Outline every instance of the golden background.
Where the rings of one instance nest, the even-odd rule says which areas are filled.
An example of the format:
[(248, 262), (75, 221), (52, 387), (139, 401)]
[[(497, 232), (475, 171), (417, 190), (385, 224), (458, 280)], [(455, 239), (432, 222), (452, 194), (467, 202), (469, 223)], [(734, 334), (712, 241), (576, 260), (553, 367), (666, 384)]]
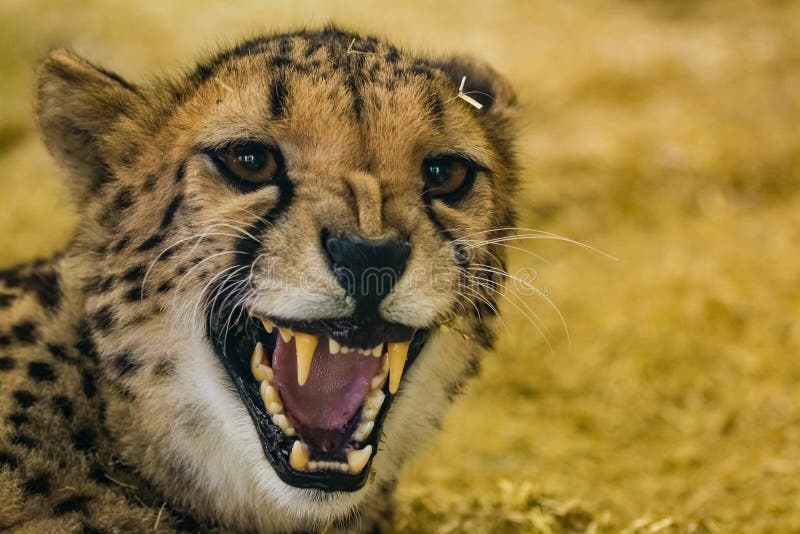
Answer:
[(617, 257), (618, 261), (562, 240), (529, 239), (513, 243), (511, 271), (536, 269), (535, 286), (561, 310), (569, 332), (543, 297), (507, 294), (502, 342), (447, 420), (444, 431), (405, 472), (399, 488), (396, 528), (411, 532), (605, 531), (652, 532), (800, 532), (800, 3), (790, 1), (542, 0), (525, 2), (399, 1), (380, 3), (302, 1), (172, 2), (107, 0), (69, 2), (1, 0), (0, 19), (0, 266), (51, 253), (66, 244), (75, 220), (59, 177), (33, 128), (31, 99), (35, 64), (51, 46), (65, 45), (137, 82), (162, 71), (177, 73), (200, 53), (247, 34), (330, 22), (387, 36), (410, 49), (469, 52), (489, 60), (513, 81), (523, 104), (520, 149), (525, 170), (519, 202), (523, 226), (569, 237)]

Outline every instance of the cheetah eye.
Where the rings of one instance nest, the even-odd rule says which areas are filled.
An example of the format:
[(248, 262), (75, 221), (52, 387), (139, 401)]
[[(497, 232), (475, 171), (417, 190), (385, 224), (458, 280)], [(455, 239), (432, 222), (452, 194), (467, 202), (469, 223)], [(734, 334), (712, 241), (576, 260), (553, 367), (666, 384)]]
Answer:
[(281, 170), (280, 157), (276, 149), (271, 148), (259, 143), (248, 142), (224, 148), (214, 153), (215, 161), (227, 177), (243, 182), (251, 187), (265, 184), (273, 180)]
[(446, 201), (454, 200), (469, 189), (474, 178), (475, 170), (470, 162), (458, 156), (437, 156), (426, 159), (423, 163), (422, 170), (426, 191), (434, 197), (441, 198)]

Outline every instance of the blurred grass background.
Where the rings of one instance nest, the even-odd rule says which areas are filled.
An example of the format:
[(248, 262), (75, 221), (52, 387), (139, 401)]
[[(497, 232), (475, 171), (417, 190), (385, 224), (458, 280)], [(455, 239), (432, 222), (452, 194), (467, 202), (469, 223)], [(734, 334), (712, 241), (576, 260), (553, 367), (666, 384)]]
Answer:
[[(566, 235), (618, 257), (618, 262), (560, 241), (532, 240), (518, 242), (510, 269), (535, 268), (535, 284), (558, 306), (568, 325), (569, 335), (543, 298), (508, 296), (503, 340), (429, 449), (406, 470), (398, 490), (398, 532), (800, 532), (800, 39), (800, 3), (791, 1), (576, 0), (397, 2), (381, 3), (302, 1), (177, 2), (1, 0), (0, 17), (0, 266), (54, 252), (68, 240), (74, 219), (59, 177), (33, 130), (31, 97), (35, 62), (51, 47), (65, 44), (136, 81), (164, 69), (175, 72), (203, 51), (251, 32), (334, 22), (386, 36), (411, 49), (471, 52), (491, 61), (514, 81), (524, 106), (521, 145), (525, 189), (519, 200), (523, 226)], [(537, 312), (546, 340), (516, 308), (527, 306)]]

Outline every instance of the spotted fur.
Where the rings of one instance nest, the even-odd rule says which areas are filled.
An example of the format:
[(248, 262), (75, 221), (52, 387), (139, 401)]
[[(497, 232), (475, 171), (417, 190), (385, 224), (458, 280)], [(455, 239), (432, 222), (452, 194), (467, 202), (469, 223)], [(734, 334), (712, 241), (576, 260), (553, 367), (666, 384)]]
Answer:
[[(37, 117), (46, 146), (64, 170), (82, 216), (74, 239), (59, 257), (0, 271), (0, 527), (25, 531), (86, 532), (163, 530), (364, 531), (388, 525), (392, 489), (400, 467), (437, 429), (445, 409), (466, 378), (477, 373), (481, 356), (494, 340), (494, 288), (503, 281), (504, 251), (493, 244), (468, 245), (487, 236), (502, 237), (513, 224), (514, 169), (511, 120), (515, 99), (507, 83), (488, 66), (467, 58), (431, 58), (411, 54), (381, 40), (330, 28), (254, 38), (202, 61), (184, 77), (133, 85), (65, 50), (53, 51), (38, 71)], [(390, 410), (368, 484), (356, 493), (332, 494), (291, 487), (280, 481), (265, 458), (251, 420), (205, 335), (205, 313), (231, 295), (213, 294), (214, 282), (241, 272), (248, 290), (238, 295), (249, 308), (290, 318), (347, 313), (352, 307), (326, 273), (319, 245), (320, 228), (332, 226), (371, 237), (390, 231), (408, 235), (414, 249), (409, 270), (380, 308), (389, 320), (434, 330)], [(217, 173), (203, 152), (231, 139), (264, 139), (282, 147), (288, 171), (273, 184), (244, 194)], [(469, 195), (452, 206), (427, 196), (421, 183), (421, 159), (440, 152), (466, 154), (483, 166)], [(462, 75), (484, 109), (478, 110), (456, 97)], [(272, 284), (278, 275), (289, 290), (277, 292)], [(310, 281), (301, 277), (314, 268), (324, 275)], [(437, 291), (433, 279), (451, 288)]]

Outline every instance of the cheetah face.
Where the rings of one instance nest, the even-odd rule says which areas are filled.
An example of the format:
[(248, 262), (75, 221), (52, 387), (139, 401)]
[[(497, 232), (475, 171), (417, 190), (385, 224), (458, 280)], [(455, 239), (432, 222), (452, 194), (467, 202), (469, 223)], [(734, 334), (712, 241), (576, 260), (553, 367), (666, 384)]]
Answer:
[[(89, 244), (97, 270), (131, 272), (131, 261), (147, 267), (138, 271), (131, 303), (150, 306), (143, 320), (125, 322), (126, 307), (114, 311), (140, 345), (157, 344), (163, 324), (180, 349), (171, 361), (174, 379), (165, 381), (161, 398), (147, 390), (148, 414), (182, 413), (181, 406), (212, 414), (205, 459), (191, 458), (198, 445), (186, 438), (181, 460), (231, 479), (238, 475), (225, 466), (240, 456), (258, 481), (263, 467), (251, 454), (253, 437), (273, 472), (287, 485), (326, 493), (359, 491), (374, 476), (388, 481), (423, 434), (436, 425), (444, 405), (492, 337), (493, 289), (502, 282), (504, 254), (494, 243), (512, 228), (513, 162), (508, 121), (513, 96), (504, 81), (488, 67), (462, 58), (436, 60), (411, 56), (382, 41), (329, 29), (255, 39), (203, 62), (183, 80), (133, 87), (73, 56), (52, 58), (40, 87), (40, 121), (48, 147), (73, 174), (72, 186), (79, 198), (100, 199), (86, 204), (80, 239)], [(178, 424), (166, 430), (141, 417), (142, 432), (178, 442), (182, 431)], [(214, 355), (208, 369), (224, 370), (220, 379), (206, 379), (204, 346)], [(464, 76), (474, 99), (459, 98), (459, 85)], [(248, 428), (229, 425), (241, 412), (249, 416)], [(204, 384), (176, 395), (180, 383)], [(108, 214), (126, 197), (124, 209)]]

